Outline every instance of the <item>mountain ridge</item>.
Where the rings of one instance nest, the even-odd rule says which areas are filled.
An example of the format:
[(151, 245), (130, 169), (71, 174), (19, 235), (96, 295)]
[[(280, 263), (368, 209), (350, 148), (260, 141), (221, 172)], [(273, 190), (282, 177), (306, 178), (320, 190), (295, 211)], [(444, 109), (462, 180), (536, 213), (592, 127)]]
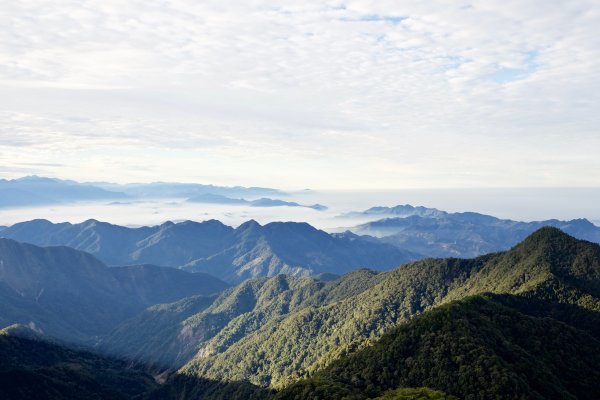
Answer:
[(554, 219), (539, 221), (525, 222), (499, 218), (474, 212), (464, 212), (452, 213), (430, 208), (404, 205), (393, 207), (375, 207), (361, 213), (355, 213), (360, 216), (383, 217), (347, 229), (357, 234), (374, 236), (387, 243), (431, 257), (457, 257), (468, 258), (492, 252), (506, 250), (523, 240), (530, 234), (545, 226), (554, 226), (578, 238), (600, 243), (600, 228), (586, 219), (582, 218), (565, 221)]
[(35, 220), (16, 224), (0, 232), (0, 236), (44, 246), (53, 245), (67, 245), (93, 254), (110, 265), (147, 264), (176, 267), (195, 272), (206, 272), (214, 276), (236, 283), (246, 278), (284, 273), (298, 276), (325, 273), (339, 274), (364, 266), (387, 269), (419, 256), (390, 245), (347, 234), (329, 234), (306, 223), (286, 222), (277, 222), (261, 225), (252, 219), (234, 229), (216, 220), (199, 222), (187, 221), (177, 223), (167, 222), (153, 227), (129, 228), (88, 219), (80, 224), (63, 223), (55, 224), (45, 220)]
[(52, 247), (41, 247), (8, 239), (0, 238), (0, 321), (4, 326), (18, 323), (35, 325), (46, 334), (75, 341), (87, 341), (100, 334), (105, 333), (122, 321), (149, 306), (161, 302), (171, 302), (190, 295), (218, 293), (229, 285), (206, 274), (192, 274), (174, 269), (152, 266), (135, 266), (116, 268), (109, 268), (90, 254), (64, 246)]
[(82, 201), (124, 200), (141, 199), (153, 199), (176, 198), (183, 199), (208, 194), (226, 196), (249, 196), (253, 197), (276, 196), (284, 196), (288, 194), (277, 189), (256, 187), (229, 186), (222, 186), (188, 183), (171, 183), (165, 182), (122, 184), (99, 182), (85, 183), (69, 180), (32, 175), (14, 179), (0, 179), (0, 207), (19, 207), (74, 203)]

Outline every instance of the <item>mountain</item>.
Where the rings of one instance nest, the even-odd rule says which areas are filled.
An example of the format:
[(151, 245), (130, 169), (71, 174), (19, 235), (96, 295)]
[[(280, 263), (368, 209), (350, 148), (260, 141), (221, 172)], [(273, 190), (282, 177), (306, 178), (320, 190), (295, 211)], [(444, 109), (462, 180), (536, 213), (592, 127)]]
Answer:
[[(586, 331), (543, 314), (522, 311), (528, 307), (525, 299), (508, 296), (487, 295), (471, 297), (450, 303), (423, 314), (387, 333), (373, 345), (336, 361), (309, 379), (292, 385), (276, 395), (275, 399), (369, 399), (400, 387), (428, 386), (465, 399), (513, 399), (517, 398), (538, 399), (596, 399), (600, 389), (600, 340)], [(511, 306), (516, 302), (522, 304), (518, 309)], [(322, 395), (334, 392), (335, 396)]]
[(178, 223), (167, 222), (161, 225), (150, 227), (130, 228), (93, 220), (88, 220), (79, 224), (63, 223), (54, 224), (46, 220), (33, 220), (16, 224), (1, 232), (0, 236), (41, 246), (67, 246), (90, 253), (109, 265), (152, 264), (167, 266), (178, 266), (202, 257), (206, 257), (221, 250), (228, 235), (233, 229), (213, 220), (198, 223), (190, 221)]
[(126, 358), (135, 364), (145, 366), (152, 366), (160, 371), (182, 365), (194, 355), (194, 349), (189, 346), (190, 342), (186, 336), (187, 319), (202, 312), (214, 303), (216, 296), (191, 296), (170, 304), (159, 304), (149, 307), (141, 313), (121, 323), (108, 335), (104, 337), (98, 347), (101, 352), (111, 355)]
[[(154, 305), (120, 323), (101, 340), (98, 350), (129, 359), (128, 365), (142, 365), (164, 384), (143, 396), (149, 399), (366, 399), (421, 398), (510, 399), (594, 399), (599, 390), (600, 374), (597, 361), (600, 357), (600, 246), (568, 235), (555, 228), (542, 228), (508, 251), (467, 259), (427, 259), (409, 263), (385, 273), (359, 269), (333, 280), (279, 275), (248, 280), (215, 296), (195, 295), (168, 304)], [(59, 265), (66, 256), (52, 255)], [(37, 322), (30, 328), (40, 331)], [(258, 229), (253, 222), (246, 228)], [(24, 275), (11, 270), (14, 277)], [(63, 251), (80, 253), (63, 247)]]
[(151, 265), (140, 265), (136, 266), (116, 267), (108, 269), (119, 283), (123, 293), (138, 300), (145, 306), (157, 304), (169, 303), (187, 297), (200, 294), (205, 295), (210, 295), (221, 292), (231, 286), (226, 283), (210, 275), (202, 273), (189, 273), (185, 271), (170, 268)]
[(0, 207), (16, 207), (84, 201), (118, 199), (122, 199), (127, 197), (124, 193), (108, 190), (94, 186), (70, 181), (34, 176), (30, 176), (22, 178), (10, 180), (0, 179)]
[(261, 198), (249, 202), (249, 205), (255, 207), (276, 207), (280, 206), (297, 207), (301, 207), (310, 208), (314, 209), (318, 211), (326, 210), (327, 207), (319, 204), (309, 205), (302, 205), (298, 203), (294, 202), (290, 202), (276, 199), (265, 198)]
[(231, 187), (197, 184), (159, 182), (155, 183), (120, 184), (106, 183), (82, 183), (70, 180), (65, 180), (36, 176), (27, 176), (22, 178), (9, 180), (0, 178), (0, 207), (19, 207), (44, 205), (85, 201), (149, 199), (182, 199), (193, 198), (197, 196), (230, 197), (246, 196), (254, 198), (268, 196), (286, 196), (286, 193), (276, 189), (256, 187), (243, 187), (239, 186)]
[(379, 269), (388, 269), (411, 259), (420, 258), (415, 254), (400, 250), (390, 245), (368, 240), (353, 234), (330, 234), (317, 229), (306, 223), (284, 222), (269, 223), (263, 226), (252, 220), (241, 225), (232, 232), (224, 249), (219, 253), (193, 261), (183, 266), (183, 269), (196, 272), (205, 272), (230, 282), (239, 282), (247, 278), (285, 274), (296, 276), (317, 275), (321, 273), (342, 274), (364, 266)]
[(266, 198), (261, 198), (254, 200), (246, 200), (242, 198), (232, 198), (221, 195), (217, 195), (208, 193), (192, 197), (187, 199), (188, 202), (201, 203), (216, 204), (239, 205), (245, 205), (255, 207), (277, 207), (281, 206), (294, 207), (300, 207), (311, 208), (319, 211), (326, 210), (327, 207), (319, 204), (309, 205), (302, 205), (298, 203), (276, 199)]
[(242, 198), (233, 198), (222, 195), (217, 195), (210, 193), (204, 193), (199, 195), (191, 197), (186, 200), (188, 202), (200, 203), (215, 204), (221, 204), (242, 205), (246, 205), (250, 203), (249, 201)]
[(189, 271), (204, 272), (231, 282), (238, 282), (249, 277), (270, 276), (282, 273), (298, 276), (326, 273), (341, 274), (363, 266), (380, 269), (388, 269), (420, 256), (389, 245), (348, 233), (332, 235), (304, 223), (271, 223), (263, 226), (254, 221), (249, 221), (234, 229), (214, 220), (200, 222), (187, 221), (179, 223), (168, 222), (159, 226), (136, 228), (129, 228), (92, 220), (77, 224), (63, 223), (55, 224), (45, 220), (34, 220), (16, 224), (0, 232), (0, 236), (43, 246), (65, 245), (88, 252), (110, 265), (146, 264), (179, 267)]
[(102, 357), (85, 351), (72, 349), (43, 341), (34, 333), (23, 327), (13, 326), (0, 331), (0, 398), (7, 400), (46, 399), (67, 399), (71, 400), (88, 399), (131, 399), (153, 389), (157, 386), (152, 377), (144, 372), (127, 367), (125, 362)]
[[(215, 380), (248, 381), (260, 386), (283, 387), (324, 367), (345, 354), (364, 347), (390, 329), (442, 304), (471, 295), (490, 292), (513, 294), (554, 304), (574, 306), (581, 310), (600, 311), (600, 246), (573, 238), (554, 228), (543, 228), (519, 245), (507, 252), (489, 255), (470, 260), (450, 259), (428, 259), (407, 264), (387, 273), (361, 272), (360, 279), (353, 279), (355, 272), (333, 282), (304, 284), (280, 282), (267, 291), (275, 300), (256, 307), (254, 291), (240, 290), (249, 285), (262, 285), (257, 281), (250, 281), (226, 293), (238, 293), (234, 296), (220, 298), (229, 310), (242, 310), (242, 314), (233, 313), (226, 317), (209, 315), (208, 310), (184, 321), (187, 336), (196, 341), (194, 358), (180, 370), (185, 374)], [(194, 324), (195, 321), (214, 321), (219, 324)], [(338, 284), (345, 290), (331, 292)]]
[(163, 198), (179, 198), (183, 199), (206, 195), (232, 197), (286, 196), (286, 193), (272, 188), (235, 186), (231, 187), (189, 183), (163, 182), (148, 183), (117, 184), (109, 183), (94, 183), (93, 185), (109, 190), (121, 192), (126, 194), (131, 197), (138, 198), (154, 199)]
[[(325, 282), (310, 278), (297, 278), (281, 275), (273, 277), (248, 280), (239, 285), (224, 292), (217, 299), (198, 296), (187, 298), (171, 304), (164, 304), (148, 308), (142, 313), (122, 323), (101, 342), (100, 350), (133, 360), (139, 364), (151, 364), (165, 368), (181, 366), (194, 357), (201, 347), (210, 342), (211, 352), (226, 348), (228, 342), (238, 340), (258, 329), (263, 325), (309, 305), (316, 306), (322, 305), (352, 296), (381, 277), (376, 272), (365, 270), (358, 270), (336, 281)], [(203, 353), (210, 352), (204, 348)]]
[(490, 216), (471, 212), (459, 213), (449, 213), (430, 208), (406, 206), (389, 207), (376, 207), (362, 213), (363, 215), (392, 216), (359, 225), (349, 229), (354, 233), (379, 237), (382, 241), (410, 251), (432, 257), (473, 257), (492, 252), (505, 250), (513, 246), (541, 227), (550, 226), (558, 228), (578, 238), (600, 243), (600, 228), (585, 219), (579, 219), (568, 221), (551, 220), (530, 222), (523, 222), (500, 219)]
[(370, 217), (404, 217), (417, 216), (431, 218), (438, 218), (446, 216), (449, 213), (433, 208), (429, 208), (421, 206), (414, 206), (407, 204), (405, 205), (399, 205), (391, 207), (381, 206), (372, 207), (364, 211), (356, 212), (357, 211), (351, 212), (341, 215), (341, 217), (359, 218)]
[(18, 323), (33, 327), (46, 335), (72, 341), (84, 341), (108, 332), (120, 322), (154, 304), (162, 302), (171, 302), (191, 295), (216, 293), (226, 288), (227, 284), (206, 274), (192, 274), (177, 270), (152, 266), (137, 266), (117, 268), (109, 268), (90, 254), (65, 247), (40, 247), (0, 238), (0, 327)]

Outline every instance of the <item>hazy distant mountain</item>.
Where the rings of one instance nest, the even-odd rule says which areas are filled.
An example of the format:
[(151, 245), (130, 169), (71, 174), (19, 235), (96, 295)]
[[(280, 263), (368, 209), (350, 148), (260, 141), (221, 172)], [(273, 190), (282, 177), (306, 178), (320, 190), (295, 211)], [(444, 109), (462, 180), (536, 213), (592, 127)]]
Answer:
[(217, 293), (228, 287), (224, 282), (205, 274), (192, 274), (169, 268), (150, 266), (137, 266), (117, 268), (109, 268), (90, 254), (66, 247), (41, 247), (0, 238), (0, 327), (18, 323), (34, 326), (46, 334), (66, 339), (85, 340), (110, 330), (119, 322), (153, 304), (173, 301), (192, 295)]
[(311, 208), (319, 211), (328, 209), (323, 205), (319, 204), (309, 205), (302, 205), (298, 203), (294, 202), (289, 202), (281, 200), (276, 199), (264, 198), (259, 198), (261, 199), (254, 200), (250, 202), (250, 206), (257, 207), (274, 207), (281, 206), (298, 207), (302, 207)]
[(431, 217), (438, 218), (447, 215), (447, 212), (433, 208), (429, 208), (421, 206), (414, 206), (407, 204), (405, 205), (399, 205), (392, 207), (378, 206), (370, 208), (364, 211), (356, 212), (350, 212), (342, 215), (342, 217), (368, 217), (372, 216), (381, 217), (407, 217), (412, 216)]
[(109, 190), (121, 192), (136, 198), (192, 198), (197, 196), (208, 195), (230, 197), (248, 197), (271, 196), (281, 196), (287, 194), (279, 190), (271, 188), (234, 186), (232, 187), (187, 183), (163, 182), (156, 182), (154, 183), (135, 183), (129, 184), (97, 183), (93, 183), (93, 185)]
[(216, 204), (223, 204), (242, 205), (246, 205), (250, 203), (249, 201), (242, 198), (232, 198), (222, 195), (218, 195), (210, 193), (204, 193), (199, 195), (191, 197), (186, 200), (189, 202), (199, 203)]
[(76, 182), (35, 176), (29, 176), (23, 178), (11, 180), (0, 179), (0, 207), (14, 207), (62, 203), (82, 201), (118, 199), (122, 199), (128, 197), (123, 193), (107, 190), (87, 184), (81, 184)]
[(332, 235), (304, 223), (273, 223), (262, 226), (254, 221), (249, 221), (234, 229), (214, 220), (199, 223), (190, 221), (175, 224), (170, 222), (155, 227), (129, 228), (91, 220), (78, 224), (63, 223), (55, 224), (45, 220), (35, 220), (16, 224), (0, 232), (0, 236), (42, 246), (65, 245), (91, 253), (110, 265), (151, 264), (176, 267), (180, 266), (189, 271), (202, 271), (234, 283), (249, 277), (270, 276), (282, 273), (298, 276), (326, 273), (341, 274), (359, 267), (387, 269), (420, 256), (374, 240), (348, 233)]
[[(85, 201), (151, 199), (175, 199), (200, 198), (205, 195), (208, 200), (212, 196), (213, 201), (223, 201), (228, 198), (243, 197), (256, 198), (266, 196), (285, 196), (286, 193), (276, 189), (255, 187), (229, 187), (198, 184), (168, 183), (128, 184), (124, 185), (108, 183), (81, 183), (69, 180), (64, 180), (35, 176), (28, 176), (22, 178), (10, 180), (0, 179), (0, 207), (17, 207), (76, 202)], [(255, 205), (259, 206), (260, 202)]]
[(311, 208), (319, 211), (328, 209), (327, 207), (319, 204), (309, 205), (302, 205), (298, 203), (285, 201), (277, 199), (266, 198), (262, 198), (250, 201), (242, 198), (232, 198), (221, 195), (217, 195), (210, 193), (206, 193), (186, 199), (189, 202), (200, 203), (217, 204), (240, 205), (246, 205), (254, 207), (277, 207), (281, 206), (294, 207), (302, 207)]
[(406, 205), (389, 208), (385, 207), (377, 207), (370, 209), (378, 211), (373, 214), (367, 211), (369, 215), (379, 215), (381, 209), (386, 216), (392, 210), (399, 214), (403, 212), (402, 217), (390, 217), (369, 222), (350, 228), (351, 231), (361, 235), (369, 235), (381, 238), (383, 242), (392, 244), (400, 248), (433, 257), (470, 257), (510, 248), (541, 227), (548, 226), (556, 227), (577, 238), (600, 243), (600, 228), (585, 219), (579, 219), (568, 221), (551, 220), (531, 222), (524, 222), (501, 219), (491, 216), (472, 212), (450, 213), (434, 209)]

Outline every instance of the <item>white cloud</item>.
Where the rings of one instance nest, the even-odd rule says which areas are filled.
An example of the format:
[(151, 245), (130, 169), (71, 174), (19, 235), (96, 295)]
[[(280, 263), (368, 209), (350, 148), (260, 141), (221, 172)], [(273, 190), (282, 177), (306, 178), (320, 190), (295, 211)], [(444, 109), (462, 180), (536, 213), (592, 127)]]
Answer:
[(0, 160), (7, 176), (39, 164), (38, 172), (72, 178), (115, 180), (184, 180), (294, 187), (381, 187), (599, 185), (600, 105), (600, 7), (594, 1), (377, 1), (287, 2), (103, 1), (10, 1), (0, 13)]

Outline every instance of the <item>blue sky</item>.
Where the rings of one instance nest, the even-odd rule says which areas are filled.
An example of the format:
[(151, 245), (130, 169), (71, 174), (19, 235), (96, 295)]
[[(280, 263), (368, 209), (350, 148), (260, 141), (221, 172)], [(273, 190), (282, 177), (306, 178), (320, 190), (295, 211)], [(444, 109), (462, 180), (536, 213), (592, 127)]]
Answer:
[(14, 1), (3, 5), (0, 18), (0, 174), (4, 178), (35, 174), (89, 181), (185, 181), (233, 185), (257, 185), (297, 189), (381, 189), (467, 187), (600, 186), (600, 112), (600, 6), (597, 1), (312, 1), (298, 2), (138, 1)]

